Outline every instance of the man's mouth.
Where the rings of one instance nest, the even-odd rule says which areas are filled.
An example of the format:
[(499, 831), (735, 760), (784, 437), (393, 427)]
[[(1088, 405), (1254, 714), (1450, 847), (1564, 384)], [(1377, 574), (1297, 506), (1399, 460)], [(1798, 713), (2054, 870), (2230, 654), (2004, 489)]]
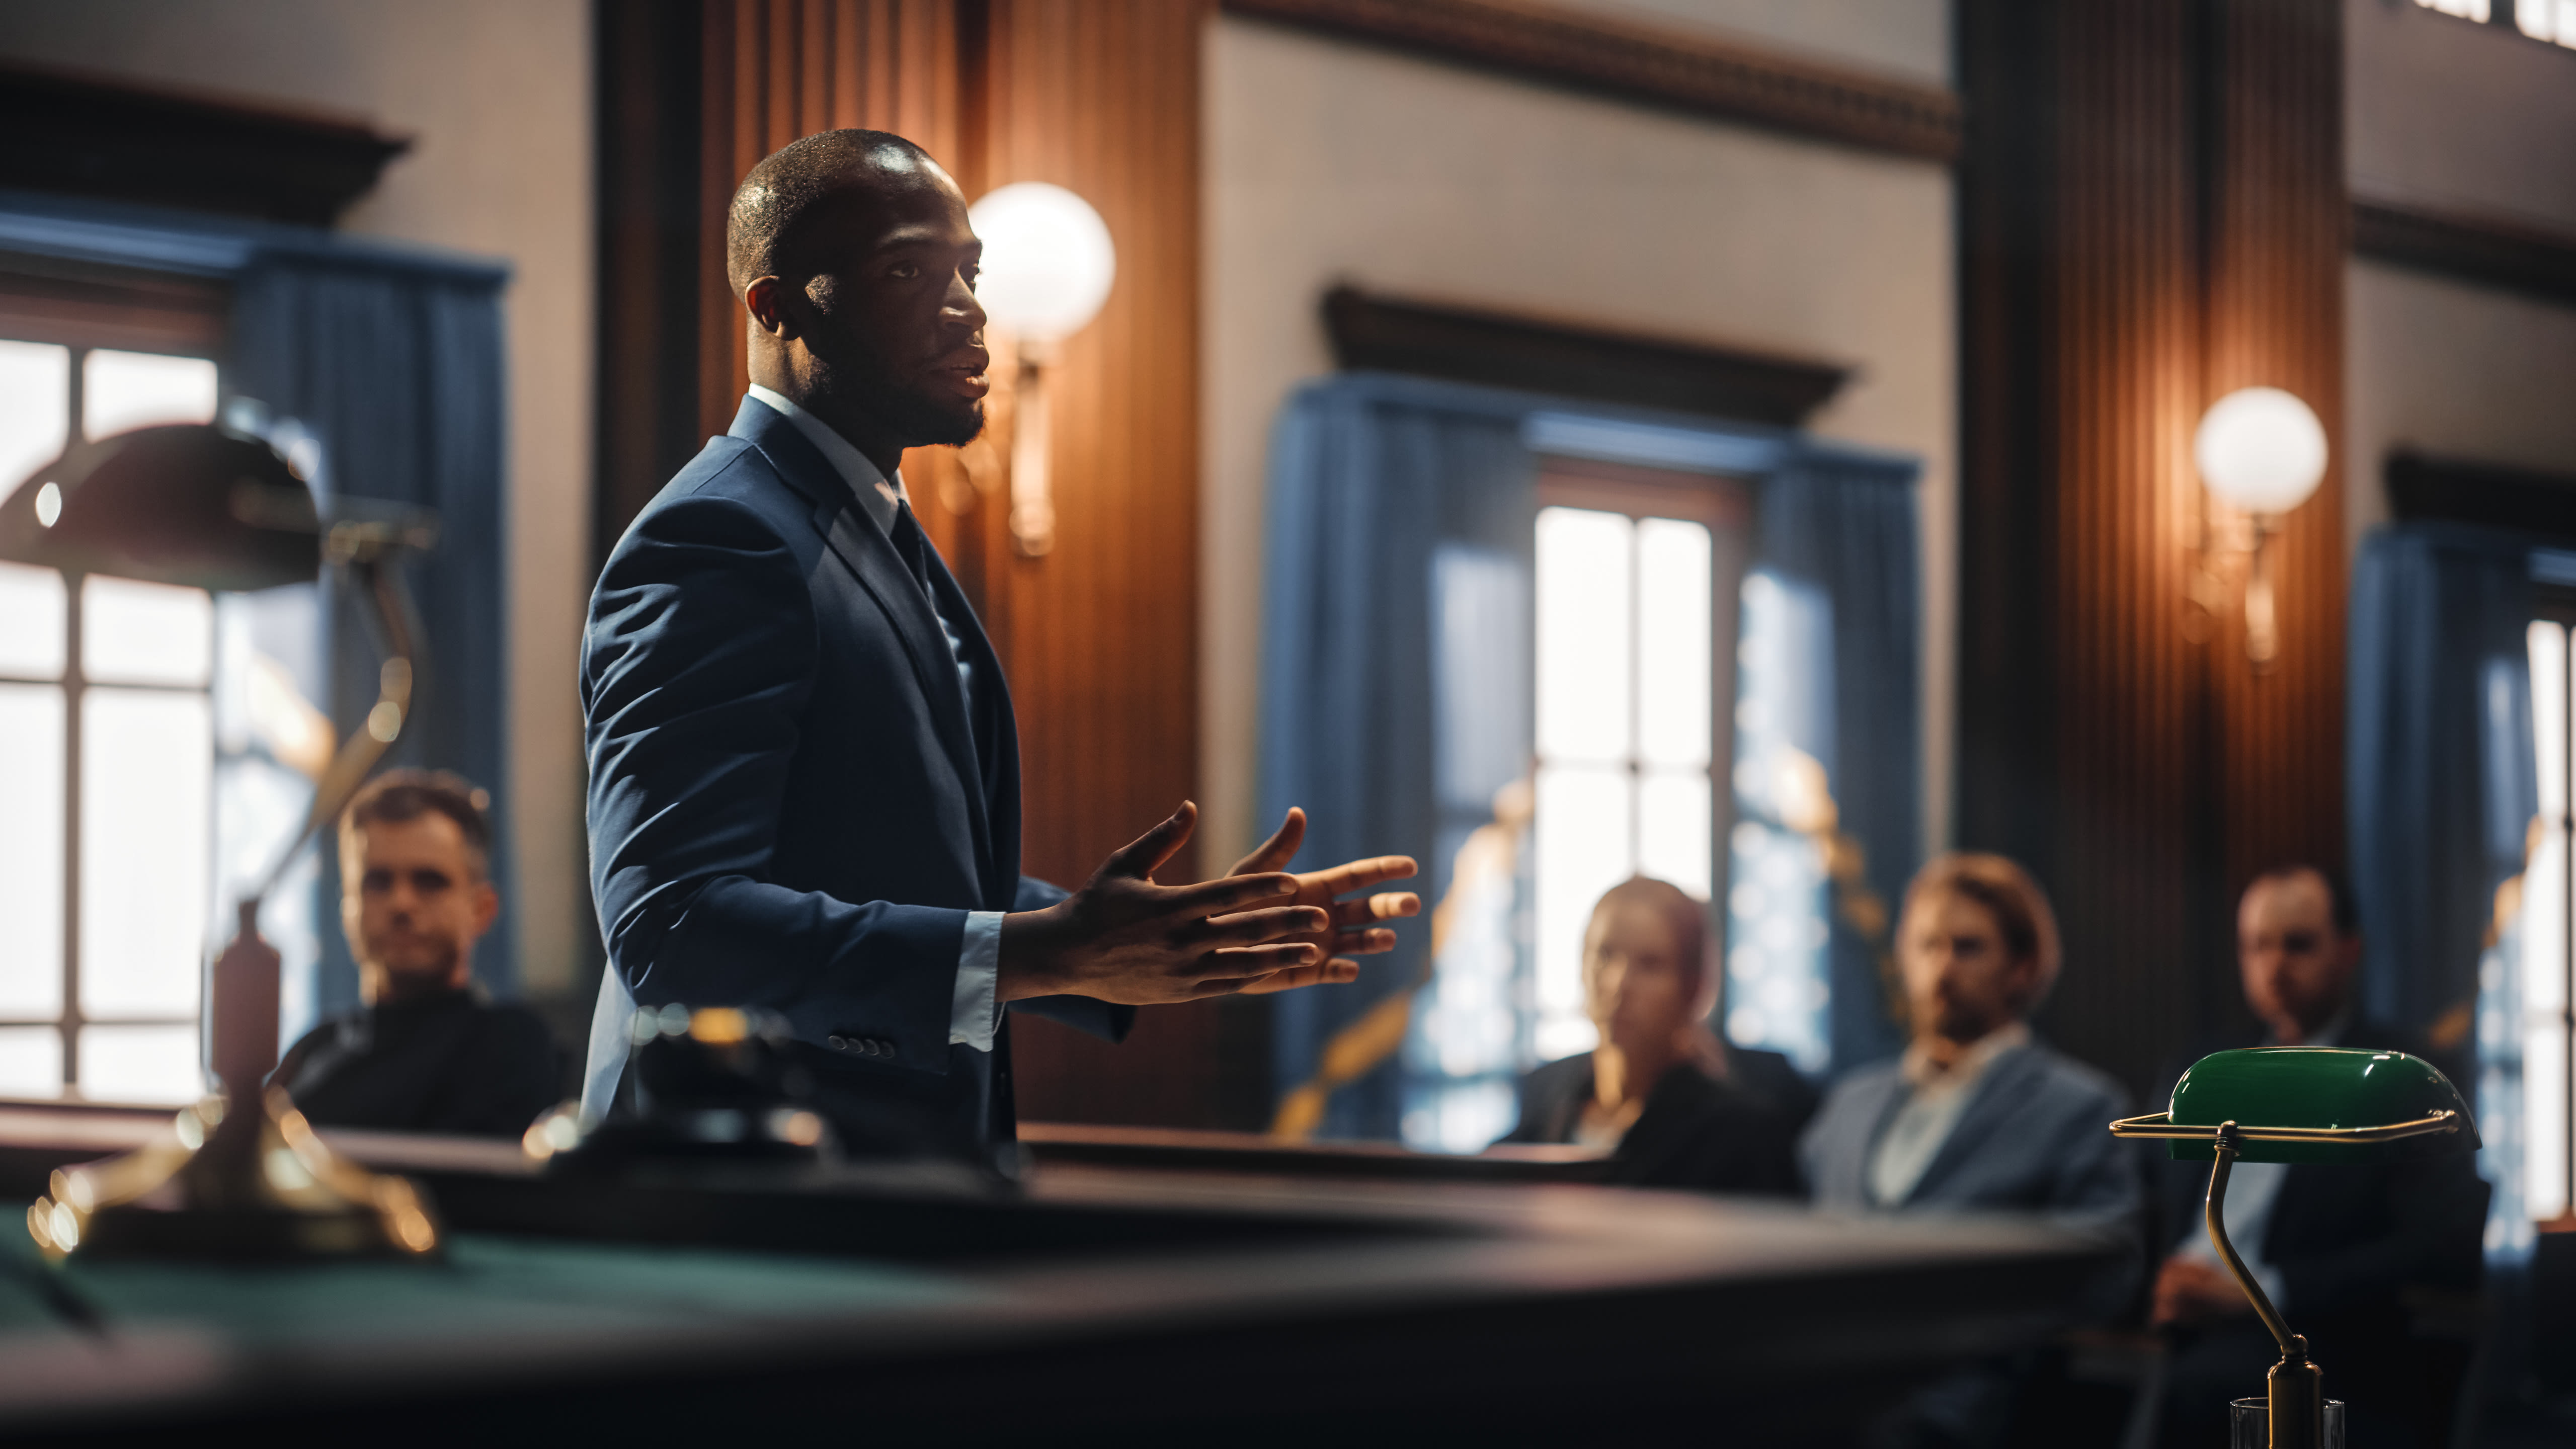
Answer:
[(934, 376), (953, 394), (970, 401), (983, 399), (991, 389), (987, 374), (990, 358), (986, 349), (976, 345), (946, 355), (933, 369)]

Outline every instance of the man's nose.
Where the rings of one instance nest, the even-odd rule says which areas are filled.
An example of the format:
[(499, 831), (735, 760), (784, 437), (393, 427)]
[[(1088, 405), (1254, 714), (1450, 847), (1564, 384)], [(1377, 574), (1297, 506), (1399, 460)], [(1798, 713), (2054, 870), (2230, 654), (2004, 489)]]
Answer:
[(950, 291), (942, 309), (970, 332), (981, 332), (986, 325), (987, 316), (972, 288), (968, 286), (961, 275), (952, 275)]

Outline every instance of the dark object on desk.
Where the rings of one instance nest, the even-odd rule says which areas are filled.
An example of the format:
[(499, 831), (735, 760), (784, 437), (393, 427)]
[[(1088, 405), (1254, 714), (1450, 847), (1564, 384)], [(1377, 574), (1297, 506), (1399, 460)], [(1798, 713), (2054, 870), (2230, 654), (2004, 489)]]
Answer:
[(325, 1022), (294, 1044), (269, 1080), (285, 1089), (313, 1125), (516, 1139), (560, 1097), (561, 1055), (541, 1018), (522, 1007), (486, 1003), (470, 990), (455, 990), (420, 999), (382, 1001)]
[[(1729, 1078), (1715, 1079), (1694, 1062), (1675, 1063), (1659, 1080), (1641, 1112), (1608, 1159), (1599, 1181), (1615, 1185), (1793, 1196), (1800, 1192), (1795, 1156), (1796, 1126), (1790, 1112), (1738, 1076), (1738, 1066), (1747, 1057), (1771, 1057), (1795, 1079), (1784, 1057), (1729, 1048)], [(1566, 1143), (1575, 1141), (1585, 1104), (1594, 1096), (1593, 1055), (1585, 1053), (1542, 1065), (1522, 1080), (1522, 1123), (1505, 1141), (1516, 1143)]]

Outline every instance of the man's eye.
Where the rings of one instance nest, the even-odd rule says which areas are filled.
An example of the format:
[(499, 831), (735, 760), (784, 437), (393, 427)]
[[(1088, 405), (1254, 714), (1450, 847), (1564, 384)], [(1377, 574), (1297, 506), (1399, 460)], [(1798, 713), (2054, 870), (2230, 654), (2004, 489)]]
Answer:
[(894, 264), (889, 270), (889, 275), (900, 280), (910, 280), (919, 276), (920, 270), (917, 264), (908, 262)]

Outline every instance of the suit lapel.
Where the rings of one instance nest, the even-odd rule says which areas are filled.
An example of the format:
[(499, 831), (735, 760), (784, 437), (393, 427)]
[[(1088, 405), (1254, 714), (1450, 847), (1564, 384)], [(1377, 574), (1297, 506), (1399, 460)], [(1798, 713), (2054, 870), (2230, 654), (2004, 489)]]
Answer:
[(1918, 1200), (1975, 1153), (1979, 1144), (2000, 1126), (2019, 1097), (2024, 1079), (2037, 1070), (2038, 1062), (2030, 1045), (2013, 1048), (1992, 1064), (1972, 1089), (1972, 1096), (1906, 1199), (1910, 1203)]
[(833, 552), (889, 620), (908, 657), (945, 753), (967, 796), (978, 859), (989, 877), (994, 857), (985, 783), (954, 660), (928, 599), (885, 533), (860, 509), (842, 477), (784, 417), (748, 398), (732, 430), (758, 448), (785, 480), (817, 505), (811, 519)]

